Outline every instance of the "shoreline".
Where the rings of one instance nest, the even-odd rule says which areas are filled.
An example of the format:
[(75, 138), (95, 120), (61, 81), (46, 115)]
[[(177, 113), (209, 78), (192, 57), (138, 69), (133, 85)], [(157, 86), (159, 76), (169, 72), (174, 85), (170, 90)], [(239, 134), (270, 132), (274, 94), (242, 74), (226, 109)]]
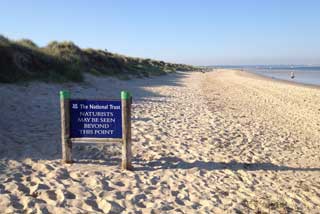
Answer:
[(274, 78), (255, 73), (252, 71), (246, 70), (242, 71), (237, 69), (229, 69), (231, 70), (238, 71), (240, 75), (240, 73), (246, 73), (247, 75), (247, 77), (258, 78), (266, 80), (271, 81), (282, 83), (290, 85), (299, 86), (313, 89), (317, 89), (320, 90), (320, 85), (310, 84), (306, 83), (294, 82), (286, 80), (283, 80), (278, 78)]

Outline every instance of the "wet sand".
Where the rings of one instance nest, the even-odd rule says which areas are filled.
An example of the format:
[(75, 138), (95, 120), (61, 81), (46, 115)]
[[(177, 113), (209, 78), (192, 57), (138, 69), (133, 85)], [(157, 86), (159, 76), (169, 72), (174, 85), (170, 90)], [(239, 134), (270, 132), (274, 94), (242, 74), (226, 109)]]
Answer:
[[(0, 109), (2, 113), (0, 123), (0, 209), (6, 213), (236, 213), (254, 213), (260, 211), (274, 213), (298, 212), (305, 213), (320, 213), (320, 96), (319, 89), (289, 84), (258, 77), (241, 71), (221, 70), (207, 73), (178, 73), (160, 77), (126, 81), (88, 76), (85, 84), (53, 84), (35, 83), (15, 85), (0, 85)], [(132, 112), (133, 164), (135, 168), (134, 172), (120, 170), (121, 147), (116, 143), (89, 145), (75, 145), (73, 151), (76, 162), (71, 165), (61, 164), (60, 127), (58, 90), (69, 89), (73, 97), (92, 98), (118, 97), (122, 88), (132, 92), (134, 99)]]

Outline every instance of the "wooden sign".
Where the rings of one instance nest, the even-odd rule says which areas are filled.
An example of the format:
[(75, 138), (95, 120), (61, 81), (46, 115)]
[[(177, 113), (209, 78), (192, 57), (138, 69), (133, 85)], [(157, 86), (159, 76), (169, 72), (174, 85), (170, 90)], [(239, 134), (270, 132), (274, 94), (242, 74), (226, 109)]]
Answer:
[(121, 100), (96, 100), (74, 99), (70, 99), (70, 93), (66, 91), (60, 91), (61, 124), (62, 148), (62, 160), (66, 163), (72, 163), (72, 143), (97, 142), (103, 143), (108, 142), (122, 142), (122, 169), (132, 169), (131, 158), (132, 154), (131, 147), (131, 105), (132, 99), (129, 93), (125, 91), (121, 91)]

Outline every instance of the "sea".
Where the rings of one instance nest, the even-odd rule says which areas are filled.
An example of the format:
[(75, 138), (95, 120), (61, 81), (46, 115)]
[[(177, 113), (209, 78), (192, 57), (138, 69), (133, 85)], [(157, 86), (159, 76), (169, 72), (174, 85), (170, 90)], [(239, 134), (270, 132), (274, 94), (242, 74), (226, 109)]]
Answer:
[[(256, 65), (254, 66), (221, 66), (219, 67), (230, 68), (239, 69), (251, 72), (257, 74), (276, 79), (305, 84), (312, 85), (320, 86), (320, 66), (307, 66), (303, 65), (299, 66), (295, 65), (281, 65), (277, 66), (263, 65)], [(294, 78), (292, 78), (292, 73), (294, 74)]]

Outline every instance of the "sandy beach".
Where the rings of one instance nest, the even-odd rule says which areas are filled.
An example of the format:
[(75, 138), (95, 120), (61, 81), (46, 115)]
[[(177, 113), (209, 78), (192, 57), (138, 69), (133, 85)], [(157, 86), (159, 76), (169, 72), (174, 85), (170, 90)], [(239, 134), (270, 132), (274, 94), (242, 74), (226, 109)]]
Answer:
[[(320, 89), (281, 82), (234, 70), (216, 70), (208, 73), (192, 72), (183, 72), (152, 78), (123, 81), (112, 78), (86, 76), (86, 83), (50, 84), (42, 83), (0, 84), (0, 213), (7, 213), (155, 213), (320, 213)], [(75, 163), (70, 165), (61, 163), (60, 114), (58, 93), (62, 89), (69, 90), (74, 98), (120, 98), (120, 90), (129, 90), (133, 96), (132, 120), (133, 160), (134, 171), (124, 171), (120, 169), (121, 147), (118, 143), (74, 145), (73, 151)]]

